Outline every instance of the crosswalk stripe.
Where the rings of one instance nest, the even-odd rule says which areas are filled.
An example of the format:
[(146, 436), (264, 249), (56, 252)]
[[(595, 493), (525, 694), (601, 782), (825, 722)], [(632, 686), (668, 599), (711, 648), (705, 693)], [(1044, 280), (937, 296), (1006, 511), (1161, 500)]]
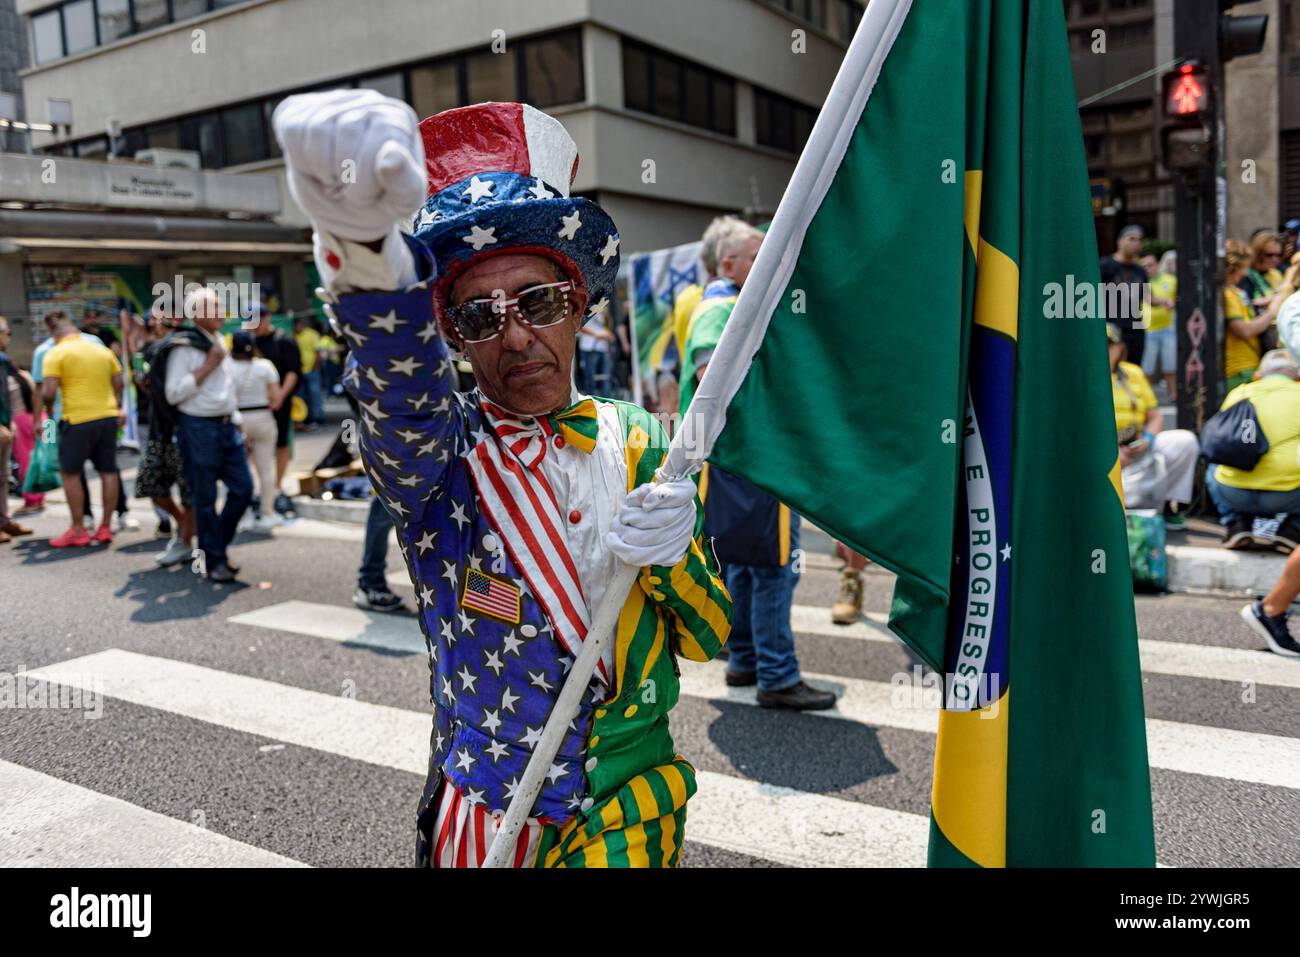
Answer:
[(337, 524), (306, 518), (297, 518), (271, 529), (271, 536), (277, 538), (313, 539), (346, 542), (364, 542), (365, 530), (363, 526)]
[[(1286, 737), (1154, 719), (1147, 720), (1150, 766), (1176, 771), (1300, 789), (1300, 748), (1295, 740)], [(374, 644), (378, 647), (424, 650), (413, 619), (384, 618), (338, 607), (291, 601), (230, 619), (333, 640)], [(841, 695), (837, 708), (818, 715), (847, 719), (874, 726), (890, 727), (932, 734), (937, 730), (937, 713), (927, 697), (915, 707), (894, 705), (894, 688), (889, 683), (824, 674), (808, 674), (810, 678)], [(722, 663), (703, 665), (686, 662), (681, 679), (681, 693), (705, 699), (756, 704), (756, 689), (726, 687)], [(844, 626), (848, 637), (877, 641), (871, 620)], [(1212, 647), (1231, 662), (1256, 653)], [(826, 622), (824, 609), (794, 606), (804, 621), (816, 610)]]
[(370, 763), (424, 773), (427, 767), (427, 754), (421, 757), (412, 742), (428, 742), (432, 715), (297, 688), (178, 661), (114, 649), (108, 650), (27, 672), (32, 678), (84, 688), (96, 684), (105, 696), (249, 733)]
[(268, 606), (231, 617), (229, 622), (303, 634), (340, 642), (414, 654), (426, 654), (424, 638), (414, 618), (310, 602), (293, 600)]
[(879, 867), (922, 867), (926, 865), (929, 833), (929, 817), (814, 794), (708, 771), (698, 771), (699, 791), (688, 805), (687, 840), (794, 866)]
[[(26, 672), (27, 677), (81, 687), (94, 682), (105, 696), (249, 733), (422, 775), (426, 774), (431, 715), (333, 696), (178, 661), (112, 649)], [(929, 819), (856, 802), (741, 779), (714, 772), (701, 772), (701, 789), (689, 804), (688, 840), (790, 864), (923, 865)], [(854, 837), (841, 847), (841, 835)]]
[[(1300, 688), (1300, 662), (1290, 662), (1268, 652), (1166, 641), (1139, 640), (1142, 671), (1149, 673), (1254, 684), (1275, 687)], [(386, 649), (423, 653), (425, 648), (416, 623), (410, 618), (387, 618), (376, 613), (363, 620), (350, 610), (313, 602), (287, 602), (235, 617), (230, 620)], [(791, 612), (792, 631), (798, 634), (888, 643), (904, 647), (887, 627), (887, 614), (871, 612), (849, 626), (830, 623), (828, 610), (822, 606), (794, 605)], [(405, 573), (392, 573), (387, 576), (391, 586), (411, 586)]]
[(83, 867), (305, 867), (300, 862), (16, 764), (0, 760), (0, 856), (7, 866)]
[[(1251, 682), (1260, 685), (1300, 689), (1300, 661), (1291, 661), (1267, 651), (1242, 649), (1157, 640), (1139, 639), (1141, 669), (1146, 673), (1237, 682)], [(871, 612), (853, 624), (841, 626), (830, 623), (828, 609), (818, 606), (794, 605), (790, 614), (794, 633), (902, 644), (887, 627), (888, 614)]]
[[(1300, 788), (1300, 742), (1293, 738), (1154, 719), (1146, 720), (1150, 767), (1281, 787)], [(937, 730), (937, 712), (932, 701), (934, 693), (917, 691), (918, 701), (894, 704), (892, 684), (833, 675), (804, 673), (804, 678), (841, 696), (833, 710), (817, 712), (819, 716), (849, 720), (873, 726), (897, 728), (934, 734)], [(725, 701), (756, 705), (756, 688), (731, 688), (725, 684), (725, 666), (720, 661), (706, 664), (683, 662), (680, 693), (715, 701)], [(910, 679), (906, 690), (912, 691)]]

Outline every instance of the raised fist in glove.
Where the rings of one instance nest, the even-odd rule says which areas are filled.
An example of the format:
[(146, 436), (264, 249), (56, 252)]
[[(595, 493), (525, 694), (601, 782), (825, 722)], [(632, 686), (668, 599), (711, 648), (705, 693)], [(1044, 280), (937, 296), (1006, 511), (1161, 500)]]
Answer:
[(607, 546), (623, 561), (634, 566), (660, 565), (675, 566), (687, 552), (694, 534), (696, 522), (696, 486), (691, 479), (677, 481), (642, 485), (630, 491), (606, 539)]
[(396, 221), (412, 216), (428, 195), (424, 153), (415, 112), (405, 103), (374, 91), (349, 89), (297, 95), (286, 98), (275, 110), (272, 122), (286, 162), (288, 181), (293, 196), (318, 229), (341, 239), (368, 243), (384, 237)]

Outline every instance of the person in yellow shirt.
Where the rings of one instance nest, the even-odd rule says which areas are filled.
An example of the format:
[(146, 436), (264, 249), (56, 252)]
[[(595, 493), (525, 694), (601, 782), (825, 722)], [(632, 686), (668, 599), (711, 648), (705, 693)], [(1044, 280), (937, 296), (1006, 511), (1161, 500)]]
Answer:
[(1256, 309), (1266, 308), (1270, 298), (1282, 283), (1283, 273), (1280, 267), (1283, 263), (1283, 242), (1281, 237), (1267, 229), (1261, 229), (1252, 234), (1250, 242), (1251, 261), (1250, 266), (1240, 285), (1245, 296)]
[(313, 321), (300, 314), (294, 318), (294, 337), (300, 352), (302, 375), (300, 393), (309, 408), (304, 431), (313, 431), (325, 423), (321, 372), (320, 368), (321, 336)]
[(1270, 329), (1284, 301), (1295, 289), (1287, 282), (1295, 276), (1283, 277), (1280, 287), (1271, 292), (1265, 306), (1257, 315), (1240, 287), (1249, 272), (1253, 254), (1250, 248), (1238, 240), (1228, 240), (1225, 246), (1224, 309), (1225, 323), (1224, 364), (1226, 386), (1229, 391), (1253, 379), (1263, 349), (1262, 334)]
[(1235, 388), (1226, 396), (1222, 409), (1227, 409), (1246, 399), (1252, 403), (1269, 449), (1249, 471), (1211, 463), (1206, 472), (1206, 488), (1219, 511), (1225, 529), (1225, 547), (1240, 548), (1253, 544), (1252, 529), (1254, 517), (1285, 513), (1289, 515), (1274, 535), (1274, 540), (1287, 552), (1300, 546), (1300, 383), (1300, 367), (1286, 350), (1278, 349), (1266, 353), (1253, 380)]
[(85, 463), (90, 460), (101, 477), (104, 503), (117, 502), (120, 484), (116, 455), (117, 430), (121, 419), (120, 402), (124, 384), (121, 365), (115, 355), (106, 347), (81, 337), (72, 322), (65, 317), (58, 320), (50, 330), (57, 343), (43, 359), (42, 398), (52, 412), (56, 395), (61, 394), (61, 420), (59, 424), (59, 459), (63, 485), (71, 513), (71, 524), (68, 530), (50, 541), (54, 548), (88, 546), (93, 543), (107, 544), (112, 542), (111, 506), (105, 505), (102, 523), (92, 535), (85, 528), (86, 495), (80, 479)]
[(319, 367), (321, 375), (323, 393), (326, 397), (336, 394), (335, 388), (340, 379), (339, 357), (341, 350), (339, 344), (327, 331), (321, 335), (319, 343), (320, 359)]
[(1177, 336), (1175, 321), (1175, 311), (1177, 295), (1177, 273), (1176, 252), (1170, 249), (1148, 271), (1150, 275), (1149, 294), (1143, 304), (1143, 318), (1146, 329), (1146, 341), (1141, 364), (1144, 373), (1150, 381), (1158, 374), (1163, 375), (1171, 402), (1176, 396)]
[[(1125, 361), (1126, 348), (1120, 327), (1112, 323), (1106, 323), (1118, 446), (1126, 508), (1164, 508), (1167, 525), (1173, 528), (1183, 527), (1180, 509), (1192, 500), (1194, 472), (1199, 452), (1199, 444), (1195, 435), (1189, 431), (1163, 428), (1163, 417), (1153, 390), (1139, 366)], [(1163, 478), (1158, 466), (1163, 464)]]

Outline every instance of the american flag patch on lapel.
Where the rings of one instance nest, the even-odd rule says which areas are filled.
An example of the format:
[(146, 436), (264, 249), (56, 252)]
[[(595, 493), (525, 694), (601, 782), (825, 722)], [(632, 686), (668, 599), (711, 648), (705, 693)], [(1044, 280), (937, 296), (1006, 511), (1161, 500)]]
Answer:
[(467, 569), (462, 589), (460, 605), (517, 625), (520, 620), (520, 589), (513, 583), (474, 569)]

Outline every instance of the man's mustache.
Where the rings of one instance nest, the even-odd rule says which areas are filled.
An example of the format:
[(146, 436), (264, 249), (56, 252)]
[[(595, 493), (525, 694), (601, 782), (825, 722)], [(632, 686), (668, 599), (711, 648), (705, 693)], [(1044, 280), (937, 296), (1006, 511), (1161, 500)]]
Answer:
[(553, 364), (555, 360), (544, 350), (531, 350), (527, 353), (504, 353), (498, 369), (502, 375), (507, 375), (517, 366), (537, 362)]

